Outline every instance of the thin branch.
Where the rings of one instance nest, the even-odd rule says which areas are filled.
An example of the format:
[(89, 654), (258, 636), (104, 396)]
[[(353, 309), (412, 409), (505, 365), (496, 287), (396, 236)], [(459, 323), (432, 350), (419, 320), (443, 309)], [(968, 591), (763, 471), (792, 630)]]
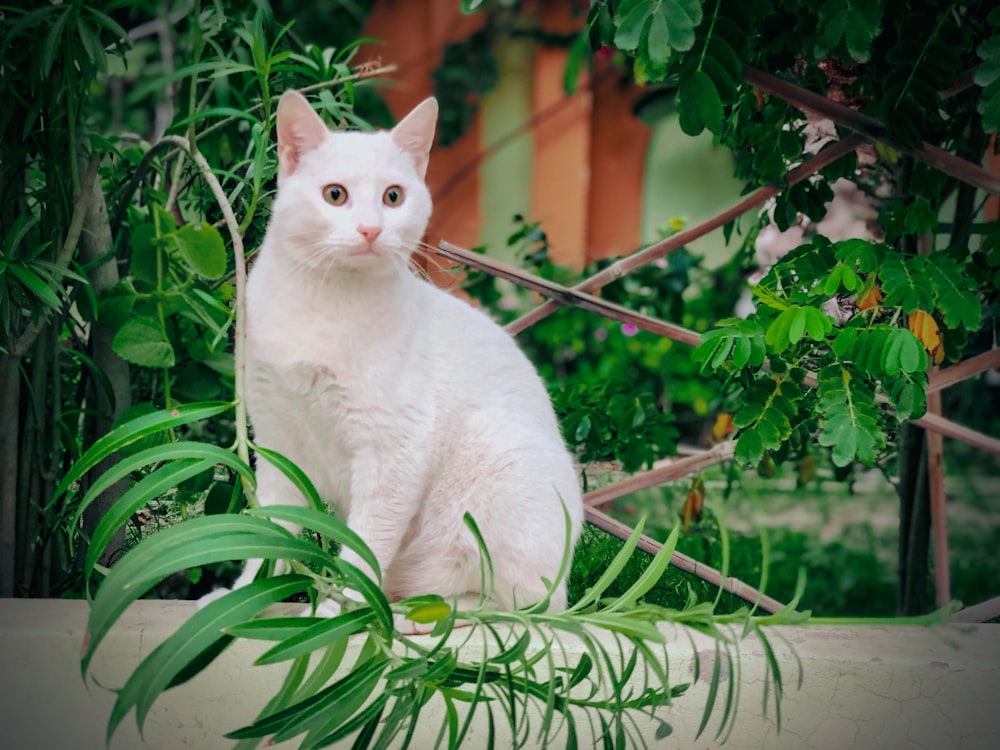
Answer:
[(975, 605), (960, 610), (953, 615), (950, 619), (951, 622), (969, 623), (984, 623), (994, 619), (1000, 618), (1000, 596), (998, 596)]
[(760, 90), (778, 97), (800, 110), (814, 112), (856, 132), (869, 140), (883, 142), (904, 153), (966, 183), (993, 194), (1000, 194), (1000, 177), (993, 175), (982, 167), (925, 142), (918, 148), (906, 147), (893, 140), (888, 134), (886, 126), (880, 121), (821, 95), (803, 88), (778, 77), (745, 65), (743, 77), (746, 81)]
[[(672, 565), (728, 592), (772, 614), (786, 608), (783, 604), (734, 577), (723, 578), (719, 571), (675, 550), (671, 557)], [(620, 539), (627, 540), (635, 530), (592, 507), (585, 507), (585, 520), (595, 527)], [(662, 548), (662, 544), (645, 535), (640, 535), (637, 545), (639, 549), (654, 555)]]
[(562, 305), (576, 306), (614, 320), (632, 325), (643, 330), (694, 346), (700, 342), (700, 334), (678, 325), (663, 321), (580, 291), (568, 288), (525, 271), (512, 265), (452, 244), (443, 240), (433, 250), (437, 255), (453, 261), (459, 262), (524, 286), (548, 297), (559, 300)]
[[(933, 575), (937, 607), (947, 606), (951, 599), (950, 571), (947, 516), (944, 467), (943, 462), (943, 434), (929, 429), (926, 436), (927, 444), (926, 450), (928, 479), (930, 494), (930, 510), (933, 539), (934, 568)], [(927, 396), (928, 415), (942, 416), (942, 401), (939, 391)]]
[(961, 441), (992, 454), (1000, 457), (1000, 440), (986, 435), (956, 423), (939, 415), (928, 413), (913, 422), (924, 428)]
[(711, 466), (731, 460), (734, 455), (735, 441), (727, 441), (695, 455), (671, 461), (644, 473), (634, 475), (620, 482), (584, 494), (584, 505), (591, 507), (600, 507), (622, 496), (694, 474)]
[[(85, 221), (88, 209), (98, 182), (96, 179), (99, 161), (96, 156), (89, 161), (74, 208), (67, 234), (56, 260), (56, 264), (59, 269), (67, 269), (76, 250)], [(16, 359), (21, 357), (29, 350), (47, 321), (51, 310), (32, 322), (11, 346), (9, 356)]]
[[(695, 227), (677, 233), (646, 248), (619, 260), (600, 272), (574, 286), (572, 290), (582, 292), (593, 292), (614, 281), (641, 266), (650, 263), (732, 221), (750, 210), (760, 207), (780, 193), (783, 188), (778, 186), (764, 186), (720, 213)], [(789, 171), (785, 178), (785, 186), (790, 187), (807, 178), (826, 166), (851, 152), (864, 143), (864, 137), (850, 136), (831, 145), (812, 158)], [(514, 336), (546, 317), (560, 307), (559, 302), (550, 300), (530, 311), (511, 323), (505, 328)]]
[[(697, 332), (628, 309), (577, 290), (579, 287), (568, 288), (537, 276), (509, 264), (457, 246), (442, 240), (437, 247), (430, 248), (439, 256), (479, 269), (521, 285), (559, 301), (560, 305), (573, 305), (618, 321), (633, 325), (640, 329), (694, 346), (700, 343), (701, 337)], [(925, 428), (962, 441), (1000, 457), (1000, 441), (937, 415), (926, 414), (913, 422)], [(812, 387), (816, 385), (815, 373), (808, 373), (804, 383)], [(891, 406), (883, 393), (877, 396), (879, 402)]]
[(991, 369), (1000, 369), (1000, 349), (992, 349), (968, 359), (956, 365), (943, 369), (934, 371), (930, 374), (926, 391), (928, 395), (947, 388), (970, 377), (977, 375)]
[[(205, 157), (186, 138), (169, 135), (162, 139), (181, 148), (192, 158), (212, 192), (222, 212), (233, 244), (234, 256), (236, 296), (235, 305), (235, 340), (234, 344), (236, 413), (235, 424), (237, 455), (249, 465), (249, 444), (248, 421), (245, 394), (246, 364), (246, 287), (247, 273), (243, 241), (234, 212), (219, 181)], [(251, 500), (253, 495), (249, 487), (245, 487)]]

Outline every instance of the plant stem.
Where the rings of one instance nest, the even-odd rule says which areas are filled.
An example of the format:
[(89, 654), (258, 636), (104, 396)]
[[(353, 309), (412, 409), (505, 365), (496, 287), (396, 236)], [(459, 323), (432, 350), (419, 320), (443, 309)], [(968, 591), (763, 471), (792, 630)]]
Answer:
[[(247, 273), (243, 241), (235, 215), (222, 187), (207, 160), (187, 139), (168, 135), (163, 140), (183, 148), (193, 160), (209, 186), (222, 212), (233, 245), (236, 289), (235, 302), (234, 378), (235, 384), (236, 410), (235, 426), (237, 455), (249, 465), (249, 433), (245, 394), (246, 368), (246, 289)], [(252, 508), (256, 506), (256, 497), (253, 487), (243, 479), (244, 491)]]

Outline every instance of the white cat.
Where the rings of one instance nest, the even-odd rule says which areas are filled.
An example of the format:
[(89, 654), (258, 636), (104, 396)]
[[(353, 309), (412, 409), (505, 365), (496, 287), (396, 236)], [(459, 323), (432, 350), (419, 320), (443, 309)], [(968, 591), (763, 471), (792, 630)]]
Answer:
[[(390, 599), (432, 593), (479, 602), (481, 554), (462, 516), (469, 511), (482, 533), (494, 564), (493, 603), (504, 610), (533, 603), (545, 593), (543, 578), (555, 579), (564, 550), (564, 503), (571, 519), (574, 544), (584, 514), (576, 474), (545, 389), (536, 372), (508, 334), (481, 312), (414, 276), (407, 265), (424, 234), (433, 204), (424, 180), (437, 117), (436, 100), (425, 100), (390, 132), (330, 132), (302, 95), (290, 91), (281, 98), (277, 112), (279, 187), (268, 229), (248, 281), (247, 401), (257, 444), (288, 456), (312, 479), (322, 496), (373, 551), (380, 564), (383, 587)], [(257, 459), (258, 495), (261, 504), (306, 502), (277, 469)], [(552, 609), (566, 608), (564, 582), (553, 597)], [(249, 564), (237, 586), (251, 581), (259, 565)], [(398, 627), (415, 633), (421, 626), (396, 618)], [(349, 549), (343, 558), (371, 573)]]

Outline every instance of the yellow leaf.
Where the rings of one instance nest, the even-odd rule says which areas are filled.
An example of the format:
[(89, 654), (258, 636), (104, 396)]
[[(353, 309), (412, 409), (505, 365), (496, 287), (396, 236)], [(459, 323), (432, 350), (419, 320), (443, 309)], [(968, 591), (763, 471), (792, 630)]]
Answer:
[(692, 523), (697, 523), (701, 520), (705, 494), (704, 480), (699, 475), (693, 479), (692, 484), (687, 493), (685, 501), (681, 511), (682, 527), (683, 531), (687, 531)]
[(798, 467), (798, 482), (800, 487), (807, 484), (815, 479), (817, 474), (816, 462), (813, 456), (809, 455), (805, 455), (800, 459)]
[(711, 435), (713, 443), (720, 443), (733, 431), (734, 427), (732, 414), (728, 413), (719, 413), (716, 417), (712, 429)]
[(857, 298), (857, 308), (860, 310), (868, 310), (880, 306), (883, 299), (883, 294), (875, 282), (873, 278), (870, 284), (866, 283), (865, 287)]
[(908, 322), (909, 330), (923, 345), (935, 364), (939, 364), (943, 361), (944, 353), (940, 331), (936, 322), (930, 314), (920, 310), (916, 310), (909, 315)]

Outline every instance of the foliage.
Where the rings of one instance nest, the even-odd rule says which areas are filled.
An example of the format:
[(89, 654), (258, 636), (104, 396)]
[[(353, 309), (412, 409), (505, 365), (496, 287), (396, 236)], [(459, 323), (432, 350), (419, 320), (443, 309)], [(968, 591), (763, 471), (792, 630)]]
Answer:
[[(250, 247), (259, 243), (274, 187), (276, 163), (272, 138), (274, 92), (294, 87), (317, 89), (321, 111), (329, 120), (367, 129), (366, 113), (380, 120), (384, 109), (350, 65), (358, 43), (324, 49), (304, 40), (266, 6), (233, 9), (201, 3), (156, 34), (164, 22), (146, 5), (111, 1), (3, 8), (0, 37), (5, 62), (1, 82), (8, 105), (1, 114), (4, 171), (0, 184), (0, 363), (5, 371), (0, 396), (17, 419), (4, 420), (4, 486), (4, 525), (17, 526), (16, 547), (4, 543), (3, 585), (25, 594), (50, 595), (81, 588), (75, 533), (64, 522), (80, 517), (74, 505), (48, 501), (67, 465), (116, 421), (185, 402), (233, 398), (234, 265), (228, 241), (218, 230), (224, 220), (220, 205), (180, 146), (192, 142), (216, 169), (220, 188), (241, 220), (240, 231)], [(167, 496), (186, 510), (210, 499), (212, 509), (238, 508), (242, 502), (233, 472), (203, 472), (180, 483)], [(234, 440), (231, 418), (198, 425), (196, 435), (226, 444)], [(104, 509), (103, 497), (82, 517), (89, 536)], [(125, 27), (141, 29), (133, 42)], [(154, 438), (160, 445), (179, 435)]]
[[(331, 554), (337, 544), (371, 555), (345, 525), (316, 509), (273, 508), (243, 512), (254, 490), (238, 384), (240, 356), (229, 352), (240, 297), (237, 243), (259, 244), (274, 187), (273, 110), (277, 91), (309, 87), (328, 121), (364, 129), (386, 112), (350, 64), (357, 45), (316, 46), (266, 4), (199, 3), (168, 23), (140, 3), (73, 1), (33, 8), (4, 7), (0, 28), (3, 151), (0, 178), (0, 393), (3, 453), (0, 593), (65, 594), (96, 589), (83, 662), (84, 672), (105, 634), (127, 605), (176, 571), (254, 557), (291, 560), (291, 572), (258, 581), (205, 607), (144, 661), (118, 694), (110, 731), (134, 708), (140, 725), (156, 697), (202, 670), (237, 636), (276, 641), (263, 660), (292, 662), (288, 677), (257, 721), (232, 735), (245, 740), (302, 735), (308, 747), (356, 734), (359, 746), (411, 732), (428, 699), (445, 702), (440, 743), (460, 744), (475, 710), (508, 724), (516, 742), (576, 737), (576, 717), (589, 715), (593, 738), (620, 745), (634, 726), (628, 717), (670, 701), (681, 687), (669, 682), (659, 622), (687, 624), (713, 636), (731, 661), (737, 625), (768, 640), (760, 625), (800, 620), (793, 607), (774, 618), (715, 613), (707, 603), (671, 608), (649, 603), (677, 534), (624, 591), (610, 588), (635, 548), (631, 539), (568, 613), (462, 611), (433, 596), (390, 604), (372, 581)], [(604, 290), (605, 296), (700, 330), (721, 321), (702, 341), (695, 365), (668, 341), (567, 311), (536, 327), (524, 342), (554, 385), (569, 437), (589, 460), (619, 459), (631, 470), (674, 448), (675, 427), (690, 436), (722, 405), (734, 413), (740, 458), (761, 465), (826, 446), (838, 466), (879, 460), (897, 423), (922, 414), (926, 367), (978, 348), (977, 329), (992, 326), (1000, 283), (997, 224), (974, 227), (981, 245), (971, 243), (976, 206), (968, 191), (888, 145), (870, 173), (855, 175), (855, 163), (837, 164), (780, 196), (768, 216), (781, 228), (822, 215), (835, 177), (855, 177), (877, 202), (886, 243), (831, 243), (815, 235), (756, 285), (757, 311), (746, 320), (726, 320), (745, 258), (711, 272), (682, 250)], [(585, 30), (568, 44), (576, 71), (604, 46), (616, 48), (636, 81), (677, 102), (681, 125), (690, 135), (707, 131), (733, 151), (746, 185), (778, 184), (806, 152), (806, 120), (783, 101), (744, 84), (750, 65), (781, 74), (806, 88), (827, 91), (883, 123), (896, 147), (919, 146), (924, 140), (976, 162), (997, 125), (997, 14), (980, 1), (961, 6), (899, 0), (729, 3), (682, 0), (608, 0), (592, 4)], [(477, 98), (497, 77), (485, 35), (454, 47), (438, 79), (450, 138), (467, 125)], [(142, 541), (110, 568), (114, 536), (144, 505), (162, 497), (207, 512)], [(257, 619), (267, 604), (302, 593), (338, 597), (346, 610), (337, 618)], [(547, 264), (540, 227), (524, 221), (512, 241), (533, 249), (531, 262), (555, 278), (567, 272)], [(473, 624), (465, 635), (483, 638), (484, 660), (461, 662), (450, 631), (458, 617)], [(437, 624), (436, 644), (427, 649), (394, 633), (396, 617)], [(349, 634), (367, 638), (358, 663), (330, 685)], [(732, 730), (737, 686), (729, 680), (720, 735)], [(316, 537), (297, 539), (273, 521), (301, 521)], [(279, 462), (318, 504), (308, 479), (274, 455), (261, 458)], [(610, 653), (591, 636), (602, 629), (616, 635), (618, 648)], [(560, 662), (570, 637), (584, 644), (583, 657)], [(831, 297), (847, 303), (849, 315), (836, 322), (827, 309)], [(774, 696), (783, 684), (771, 649), (767, 646)], [(965, 70), (974, 71), (969, 87), (952, 89)], [(952, 196), (950, 237), (940, 220)], [(324, 655), (311, 673), (306, 658), (317, 649)], [(345, 586), (362, 594), (363, 604), (344, 596)], [(691, 282), (712, 292), (691, 297)], [(546, 647), (529, 654), (532, 637)]]
[[(834, 464), (844, 467), (858, 461), (873, 466), (894, 423), (921, 416), (925, 409), (924, 392), (929, 355), (939, 362), (948, 351), (955, 357), (964, 347), (968, 331), (978, 330), (982, 319), (978, 291), (974, 283), (962, 275), (954, 258), (945, 252), (929, 256), (899, 256), (886, 245), (857, 239), (833, 243), (818, 235), (783, 258), (753, 290), (759, 306), (748, 319), (721, 320), (720, 327), (707, 333), (692, 355), (705, 371), (728, 370), (739, 385), (741, 406), (733, 422), (740, 429), (736, 455), (748, 463), (758, 464), (767, 452), (806, 451), (810, 436), (818, 432), (820, 445), (831, 448)], [(827, 311), (830, 299), (841, 295), (872, 300), (871, 304), (854, 304), (851, 315), (837, 324)], [(815, 392), (806, 384), (808, 371), (815, 373)], [(880, 404), (887, 403), (893, 408), (889, 413)], [(898, 324), (909, 319), (909, 328)]]
[[(783, 679), (762, 625), (802, 621), (793, 604), (779, 615), (753, 616), (745, 607), (723, 616), (689, 596), (682, 609), (670, 609), (644, 600), (662, 579), (678, 537), (677, 529), (627, 589), (609, 598), (609, 589), (628, 563), (642, 529), (642, 522), (605, 569), (565, 613), (547, 611), (547, 600), (512, 612), (496, 612), (483, 605), (464, 611), (438, 596), (419, 596), (390, 604), (376, 583), (329, 551), (333, 545), (347, 546), (372, 562), (372, 552), (343, 522), (328, 514), (310, 480), (286, 460), (275, 463), (307, 495), (313, 507), (271, 506), (246, 513), (197, 517), (160, 532), (138, 545), (107, 573), (93, 601), (85, 637), (81, 665), (84, 675), (109, 629), (130, 603), (169, 573), (193, 566), (253, 557), (287, 561), (292, 572), (257, 580), (206, 605), (144, 659), (119, 691), (108, 725), (108, 740), (133, 708), (140, 731), (158, 695), (191, 679), (238, 637), (276, 642), (258, 660), (259, 665), (292, 661), (284, 682), (256, 721), (227, 735), (249, 747), (269, 736), (274, 743), (302, 735), (301, 747), (321, 747), (356, 734), (358, 743), (382, 745), (403, 734), (407, 744), (424, 707), (433, 699), (446, 704), (438, 742), (459, 747), (477, 710), (486, 711), (492, 737), (495, 722), (506, 720), (514, 747), (564, 736), (568, 746), (576, 746), (580, 720), (585, 718), (593, 739), (640, 742), (635, 714), (658, 722), (657, 737), (672, 730), (651, 711), (683, 693), (688, 685), (669, 682), (669, 659), (658, 623), (672, 622), (708, 633), (731, 664), (737, 626), (756, 635), (768, 650), (767, 681), (772, 686), (777, 714)], [(77, 480), (114, 451), (161, 431), (211, 416), (231, 405), (217, 403), (157, 412), (122, 425), (84, 454), (58, 488), (58, 495), (71, 491)], [(253, 484), (252, 471), (233, 454), (194, 441), (176, 444), (171, 456), (163, 454), (162, 474), (187, 471), (193, 460), (223, 460)], [(303, 591), (313, 600), (331, 595), (344, 609), (333, 618), (258, 616), (268, 606)], [(162, 488), (140, 481), (130, 498), (123, 498), (108, 517), (109, 526), (133, 512), (137, 502), (158, 496)], [(431, 645), (398, 636), (395, 617), (434, 625)], [(364, 634), (366, 639), (354, 666), (330, 683), (342, 660), (348, 637)], [(731, 732), (738, 704), (737, 688), (729, 681), (718, 734)], [(466, 662), (461, 655), (456, 619), (469, 624), (461, 643), (482, 643), (483, 657)], [(479, 542), (486, 586), (491, 578), (491, 561), (473, 519), (466, 517), (469, 528)], [(274, 520), (299, 522), (317, 538), (296, 538)], [(714, 688), (704, 709), (703, 731), (716, 704)], [(571, 641), (584, 647), (577, 658), (564, 646)], [(316, 651), (323, 654), (309, 672), (309, 656)], [(345, 595), (347, 586), (363, 596), (362, 602)], [(88, 574), (94, 568), (95, 551), (87, 560)], [(566, 559), (552, 588), (566, 572)]]
[(478, 108), (476, 103), (481, 95), (495, 87), (499, 76), (497, 60), (492, 51), (488, 33), (484, 30), (476, 33), (465, 40), (446, 45), (441, 64), (434, 72), (435, 96), (439, 101), (440, 113), (437, 129), (437, 141), (442, 146), (450, 145), (460, 138), (469, 128)]
[(663, 413), (650, 393), (635, 393), (633, 384), (622, 380), (613, 380), (599, 385), (579, 385), (558, 390), (553, 406), (562, 417), (561, 422), (566, 442), (575, 449), (580, 460), (585, 463), (596, 461), (614, 461), (620, 464), (623, 470), (631, 473), (643, 467), (650, 468), (657, 457), (675, 453), (676, 430), (672, 426), (672, 416)]

